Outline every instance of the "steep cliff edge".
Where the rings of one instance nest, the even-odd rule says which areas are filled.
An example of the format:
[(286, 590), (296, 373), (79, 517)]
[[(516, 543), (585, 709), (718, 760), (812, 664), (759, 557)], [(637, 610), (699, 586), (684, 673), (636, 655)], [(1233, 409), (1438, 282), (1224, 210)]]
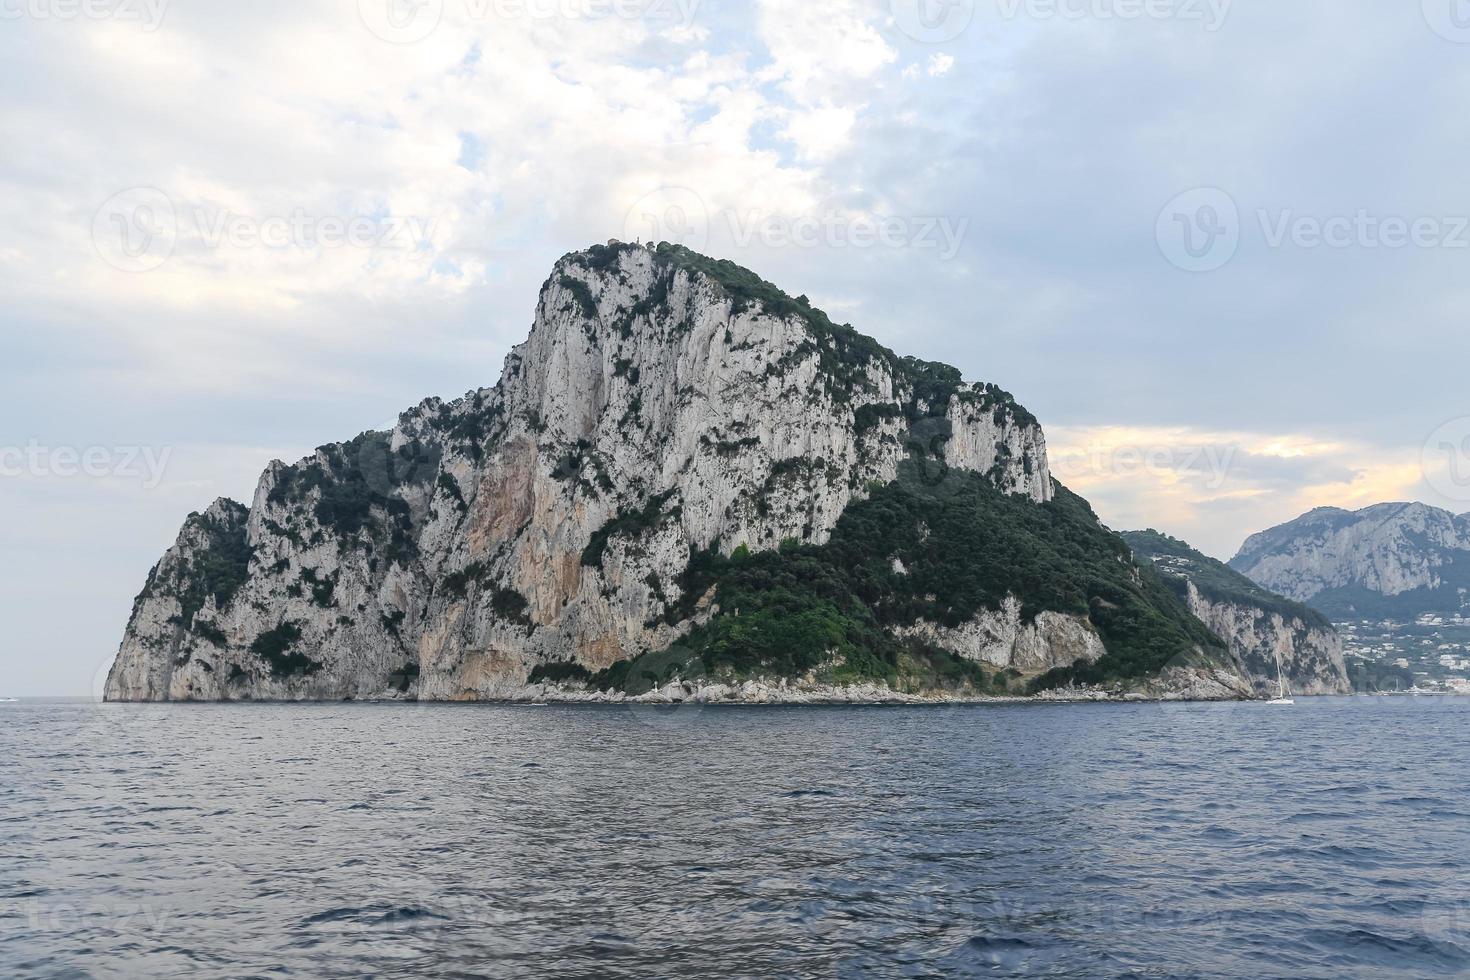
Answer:
[[(876, 682), (908, 689), (1013, 690), (1080, 680), (1117, 683), (1157, 676), (1167, 664), (1207, 664), (1210, 696), (1239, 696), (1226, 651), (1076, 498), (1052, 482), (1040, 425), (1003, 390), (963, 382), (954, 368), (899, 356), (740, 268), (672, 246), (607, 245), (564, 256), (542, 288), (530, 337), (508, 355), (500, 383), (450, 403), (431, 398), (401, 416), (392, 432), (369, 432), (293, 464), (271, 463), (249, 508), (224, 500), (191, 517), (140, 593), (106, 687), (109, 699), (522, 698), (544, 693), (546, 684), (631, 690), (695, 671), (722, 680), (774, 675), (824, 685)], [(873, 518), (906, 529), (903, 539), (880, 540)], [(883, 582), (854, 569), (888, 569)]]
[(1122, 534), (1138, 558), (1151, 560), (1200, 620), (1227, 643), (1248, 669), (1257, 694), (1274, 696), (1278, 690), (1278, 665), (1294, 693), (1306, 695), (1345, 694), (1353, 691), (1344, 661), (1342, 640), (1323, 614), (1262, 588), (1239, 573), (1172, 537), (1150, 530)]
[(1290, 522), (1249, 537), (1230, 566), (1265, 587), (1309, 605), (1336, 620), (1395, 618), (1412, 619), (1420, 615), (1470, 612), (1470, 517), (1417, 503), (1383, 503), (1354, 512), (1333, 508), (1318, 508)]

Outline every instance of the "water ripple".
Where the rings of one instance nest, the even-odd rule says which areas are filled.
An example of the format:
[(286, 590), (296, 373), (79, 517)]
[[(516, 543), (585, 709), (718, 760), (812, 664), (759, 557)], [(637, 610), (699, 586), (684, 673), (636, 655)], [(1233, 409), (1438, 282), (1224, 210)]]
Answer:
[(1470, 972), (1470, 795), (1463, 776), (1470, 701), (1425, 710), (1377, 699), (1303, 699), (1287, 713), (1254, 705), (996, 706), (940, 709), (756, 708), (657, 709), (388, 705), (101, 707), (72, 701), (10, 704), (0, 748), (9, 770), (0, 797), (7, 860), (0, 863), (0, 953), (4, 976), (153, 976), (828, 977), (929, 976), (1410, 978)]

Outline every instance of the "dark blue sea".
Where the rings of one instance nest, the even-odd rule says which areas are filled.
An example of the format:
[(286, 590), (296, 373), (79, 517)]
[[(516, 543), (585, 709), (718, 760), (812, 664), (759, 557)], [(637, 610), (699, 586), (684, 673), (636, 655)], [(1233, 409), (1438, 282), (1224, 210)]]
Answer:
[(1470, 700), (1404, 698), (1302, 699), (1295, 705), (1035, 705), (934, 708), (680, 708), (376, 705), (134, 706), (55, 701), (0, 704), (0, 975), (11, 977), (933, 977), (1427, 977), (1470, 973)]

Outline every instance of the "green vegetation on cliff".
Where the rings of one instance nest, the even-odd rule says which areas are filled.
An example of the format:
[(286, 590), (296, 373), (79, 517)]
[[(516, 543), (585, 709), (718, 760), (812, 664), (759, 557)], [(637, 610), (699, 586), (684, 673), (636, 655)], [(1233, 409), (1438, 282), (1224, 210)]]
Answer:
[(300, 625), (291, 621), (286, 621), (263, 633), (252, 642), (250, 650), (266, 663), (273, 677), (280, 679), (313, 674), (321, 669), (321, 663), (291, 649), (303, 636)]
[[(683, 604), (667, 612), (672, 623), (691, 615), (694, 603), (713, 588), (720, 611), (680, 644), (688, 652), (682, 663), (665, 664), (662, 669), (689, 678), (691, 666), (710, 676), (801, 675), (811, 672), (834, 682), (881, 678), (892, 682), (944, 674), (986, 689), (1005, 682), (941, 651), (922, 648), (894, 636), (891, 629), (924, 620), (955, 628), (985, 610), (999, 610), (1009, 594), (1021, 601), (1024, 621), (1046, 610), (1085, 616), (1100, 634), (1108, 653), (1097, 663), (1055, 672), (1039, 680), (1040, 686), (1124, 681), (1148, 676), (1196, 648), (1220, 652), (1220, 644), (1151, 570), (1133, 563), (1126, 543), (1103, 527), (1084, 500), (1062, 487), (1046, 505), (1000, 492), (977, 473), (927, 473), (918, 461), (909, 461), (898, 480), (848, 507), (825, 546), (787, 544), (778, 550), (751, 554), (740, 548), (728, 558), (712, 551), (694, 555), (683, 579)], [(620, 687), (645, 675), (648, 660), (667, 660), (661, 651), (606, 672), (594, 680)]]
[[(416, 556), (417, 550), (410, 507), (395, 491), (409, 484), (428, 485), (437, 479), (441, 450), (412, 441), (392, 450), (388, 432), (366, 432), (347, 443), (319, 447), (320, 459), (285, 467), (268, 496), (271, 503), (298, 503), (317, 493), (312, 511), (318, 523), (346, 540), (356, 540), (364, 530), (388, 562), (405, 562)], [(297, 533), (294, 529), (280, 529), (284, 533)]]
[(612, 538), (618, 536), (635, 537), (656, 524), (663, 515), (663, 508), (675, 492), (671, 490), (652, 498), (638, 511), (622, 511), (593, 533), (589, 543), (584, 549), (580, 560), (583, 565), (595, 567), (600, 565), (607, 545)]
[(181, 603), (176, 625), (190, 630), (196, 615), (211, 597), (219, 611), (230, 604), (239, 588), (248, 580), (253, 550), (248, 542), (246, 524), (249, 510), (234, 501), (221, 501), (225, 514), (195, 513), (188, 516), (182, 534), (196, 531), (202, 539), (202, 548), (194, 549), (187, 563), (175, 569), (172, 575), (162, 574), (156, 568), (134, 605), (146, 598), (172, 593)]
[(1318, 611), (1267, 590), (1225, 564), (1199, 552), (1180, 540), (1152, 529), (1126, 532), (1122, 536), (1140, 560), (1152, 563), (1178, 595), (1187, 596), (1187, 582), (1192, 582), (1201, 594), (1209, 601), (1253, 607), (1280, 614), (1284, 620), (1299, 619), (1308, 627), (1331, 631), (1331, 622)]

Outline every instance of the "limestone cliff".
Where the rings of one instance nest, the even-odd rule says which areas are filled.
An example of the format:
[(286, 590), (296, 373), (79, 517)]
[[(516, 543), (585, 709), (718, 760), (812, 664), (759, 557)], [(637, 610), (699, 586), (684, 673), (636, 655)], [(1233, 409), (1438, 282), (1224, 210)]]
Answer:
[[(139, 594), (106, 688), (109, 699), (519, 698), (541, 693), (548, 678), (583, 687), (592, 675), (669, 647), (702, 624), (737, 617), (718, 581), (692, 574), (730, 556), (824, 547), (849, 506), (915, 472), (926, 489), (956, 473), (972, 473), (988, 492), (1044, 514), (1059, 491), (1049, 475), (1044, 434), (1034, 418), (994, 385), (965, 383), (948, 367), (899, 356), (738, 267), (665, 244), (656, 249), (614, 244), (565, 256), (543, 286), (529, 338), (508, 355), (499, 384), (452, 402), (430, 399), (403, 414), (392, 432), (369, 432), (290, 465), (274, 461), (262, 475), (249, 509), (224, 499), (190, 518)], [(1099, 660), (1116, 602), (1147, 602), (1134, 569), (1111, 599), (1070, 593), (1042, 605), (1005, 605), (988, 582), (986, 640), (959, 640), (952, 652), (926, 616), (945, 618), (931, 591), (903, 617), (943, 657), (1009, 671), (1005, 684)], [(839, 638), (823, 669), (840, 680), (857, 668)], [(1210, 648), (1213, 637), (1180, 633), (1166, 641), (1182, 648)], [(890, 650), (879, 667), (893, 677), (911, 663)]]
[(1413, 619), (1419, 615), (1470, 612), (1470, 517), (1417, 503), (1385, 503), (1352, 512), (1335, 508), (1318, 508), (1287, 524), (1250, 536), (1230, 565), (1257, 583), (1318, 609), (1336, 620), (1392, 618)]
[(1274, 696), (1278, 691), (1278, 677), (1283, 674), (1291, 691), (1301, 695), (1351, 694), (1341, 639), (1326, 617), (1312, 609), (1265, 590), (1222, 563), (1203, 555), (1183, 542), (1154, 531), (1124, 533), (1124, 537), (1138, 557), (1150, 559), (1185, 599), (1191, 611), (1232, 649), (1246, 667), (1257, 694)]

